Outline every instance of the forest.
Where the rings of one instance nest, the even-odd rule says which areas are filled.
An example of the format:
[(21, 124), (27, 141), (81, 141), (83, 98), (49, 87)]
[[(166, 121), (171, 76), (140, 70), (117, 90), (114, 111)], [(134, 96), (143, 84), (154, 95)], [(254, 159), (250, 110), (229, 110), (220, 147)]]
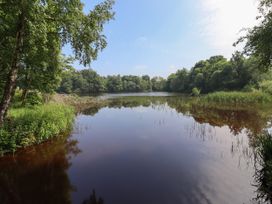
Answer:
[(147, 75), (141, 76), (134, 76), (130, 75), (126, 76), (122, 76), (118, 75), (105, 77), (98, 74), (94, 70), (89, 69), (78, 71), (73, 68), (68, 69), (63, 72), (61, 83), (57, 90), (58, 93), (64, 93), (68, 94), (75, 93), (81, 95), (103, 93), (134, 92), (164, 91), (173, 92), (178, 92), (186, 94), (193, 94), (197, 92), (204, 94), (219, 91), (251, 91), (254, 89), (261, 89), (265, 91), (272, 91), (272, 77), (271, 72), (260, 68), (260, 63), (256, 57), (245, 57), (241, 52), (236, 52), (230, 60), (227, 59), (222, 56), (213, 56), (206, 60), (199, 61), (190, 69), (183, 68), (172, 74), (166, 79), (162, 77), (151, 77)]

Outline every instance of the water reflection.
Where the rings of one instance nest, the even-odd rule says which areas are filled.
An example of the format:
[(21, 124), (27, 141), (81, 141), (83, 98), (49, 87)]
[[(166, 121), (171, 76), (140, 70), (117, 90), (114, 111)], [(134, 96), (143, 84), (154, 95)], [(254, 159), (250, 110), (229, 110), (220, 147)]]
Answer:
[(192, 99), (176, 97), (124, 97), (122, 98), (117, 98), (109, 100), (105, 103), (99, 107), (97, 106), (85, 109), (82, 113), (93, 116), (98, 113), (100, 109), (107, 107), (112, 108), (133, 108), (141, 106), (144, 107), (151, 107), (159, 109), (164, 108), (169, 109), (165, 105), (184, 115), (192, 116), (196, 122), (202, 124), (206, 123), (210, 125), (219, 127), (228, 126), (231, 131), (234, 135), (238, 135), (244, 130), (248, 131), (248, 134), (255, 135), (261, 132), (264, 128), (268, 128), (267, 126), (270, 120), (272, 122), (272, 112), (271, 107), (245, 107), (241, 106), (235, 107), (207, 106), (197, 103)]
[[(188, 128), (188, 136), (198, 138), (204, 142), (206, 141), (213, 140), (219, 141), (218, 135), (215, 127), (220, 128), (227, 127), (234, 136), (238, 136), (231, 142), (229, 149), (231, 155), (238, 157), (237, 166), (242, 169), (244, 165), (250, 168), (258, 166), (263, 170), (255, 169), (255, 182), (258, 189), (256, 199), (254, 195), (249, 202), (256, 203), (269, 203), (271, 200), (271, 191), (272, 183), (268, 183), (269, 179), (263, 172), (268, 170), (272, 171), (272, 166), (268, 166), (267, 162), (261, 163), (262, 159), (258, 161), (256, 159), (256, 153), (254, 149), (258, 144), (258, 139), (256, 136), (269, 127), (272, 113), (270, 108), (260, 107), (249, 108), (241, 107), (213, 107), (200, 105), (189, 100), (179, 99), (171, 97), (165, 98), (159, 98), (143, 97), (136, 99), (132, 97), (128, 98), (118, 98), (113, 100), (109, 100), (101, 109), (105, 107), (119, 109), (126, 108), (147, 107), (151, 107), (156, 110), (161, 111), (169, 111), (169, 106), (173, 109), (184, 116), (192, 117), (194, 121)], [(196, 189), (197, 184), (193, 184), (194, 188), (192, 192), (197, 191), (197, 193), (192, 193), (190, 196), (190, 191), (187, 185), (186, 193), (183, 194), (183, 201), (187, 203), (212, 203), (206, 196), (206, 192), (202, 192), (202, 188)], [(159, 120), (158, 124), (162, 127), (165, 122), (165, 120)], [(91, 108), (83, 114), (87, 114), (93, 108)], [(224, 158), (225, 153), (221, 153), (221, 158)], [(99, 113), (99, 109), (95, 109), (95, 113)], [(188, 197), (186, 201), (185, 195)], [(240, 136), (245, 135), (246, 137)]]
[(190, 99), (170, 96), (172, 97), (136, 97), (114, 98), (105, 101), (97, 106), (84, 109), (77, 117), (73, 134), (69, 138), (64, 137), (39, 146), (22, 151), (15, 155), (10, 155), (0, 158), (0, 203), (48, 203), (121, 204), (148, 204), (152, 203), (161, 204), (169, 203), (173, 204), (188, 203), (271, 203), (272, 181), (272, 150), (267, 134), (260, 134), (269, 127), (272, 121), (272, 109), (268, 107), (229, 107), (202, 105)]
[(74, 188), (70, 182), (67, 170), (71, 164), (70, 161), (71, 157), (77, 155), (80, 151), (77, 147), (77, 141), (63, 137), (53, 141), (19, 152), (15, 155), (9, 155), (0, 159), (0, 204), (22, 204), (20, 203), (30, 204), (45, 203), (43, 204), (54, 203), (60, 203), (67, 204), (71, 203), (71, 199), (70, 195)]

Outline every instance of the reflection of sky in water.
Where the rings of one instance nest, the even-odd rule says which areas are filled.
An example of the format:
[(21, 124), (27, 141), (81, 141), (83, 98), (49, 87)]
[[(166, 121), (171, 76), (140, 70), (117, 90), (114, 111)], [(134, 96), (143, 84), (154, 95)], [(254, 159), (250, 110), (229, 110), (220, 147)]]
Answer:
[(165, 105), (153, 106), (151, 107), (123, 108), (119, 109), (109, 108), (103, 108), (94, 116), (81, 115), (77, 118), (75, 132), (73, 137), (79, 140), (78, 148), (83, 152), (72, 160), (72, 165), (68, 171), (71, 182), (77, 189), (73, 194), (73, 201), (77, 202), (82, 200), (94, 189), (104, 200), (106, 204), (125, 204), (178, 203), (249, 203), (254, 196), (255, 187), (252, 187), (254, 170), (251, 156), (252, 152), (248, 146), (248, 139), (244, 131), (240, 134), (234, 136), (227, 126), (220, 127), (213, 127), (207, 124), (199, 124), (191, 117), (183, 115)]

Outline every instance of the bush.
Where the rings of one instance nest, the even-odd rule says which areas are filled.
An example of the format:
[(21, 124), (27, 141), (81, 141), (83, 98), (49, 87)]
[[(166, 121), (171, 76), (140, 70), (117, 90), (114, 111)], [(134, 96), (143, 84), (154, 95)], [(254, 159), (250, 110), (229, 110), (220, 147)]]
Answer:
[(8, 117), (5, 122), (2, 128), (0, 128), (0, 154), (3, 154), (7, 152), (14, 152), (16, 149), (40, 143), (52, 138), (65, 132), (71, 128), (73, 122), (74, 116), (74, 112), (73, 108), (63, 105), (51, 104), (46, 105), (36, 106), (30, 108), (25, 108), (11, 109), (8, 114)]
[(25, 101), (25, 105), (29, 105), (31, 106), (38, 105), (42, 105), (43, 103), (43, 96), (40, 92), (36, 91), (32, 91), (28, 93), (26, 98)]
[(272, 81), (264, 81), (260, 83), (260, 89), (264, 92), (269, 94), (272, 95)]
[(201, 92), (200, 89), (199, 89), (195, 87), (195, 88), (192, 89), (192, 95), (195, 96), (199, 96)]
[(17, 108), (24, 106), (30, 106), (41, 105), (45, 103), (43, 102), (48, 102), (50, 97), (50, 96), (48, 93), (47, 95), (37, 91), (30, 91), (28, 92), (24, 101), (22, 101), (23, 90), (19, 89), (16, 89), (15, 93), (12, 100), (12, 107)]

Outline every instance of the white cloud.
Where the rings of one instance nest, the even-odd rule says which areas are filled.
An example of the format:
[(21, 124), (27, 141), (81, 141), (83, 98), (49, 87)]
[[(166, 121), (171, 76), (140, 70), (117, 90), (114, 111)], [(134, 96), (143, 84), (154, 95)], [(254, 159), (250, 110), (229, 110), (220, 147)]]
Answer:
[(257, 8), (258, 4), (257, 0), (200, 0), (202, 10), (204, 17), (201, 23), (203, 29), (202, 34), (207, 41), (218, 53), (226, 55), (229, 58), (235, 49), (232, 45), (243, 33), (240, 31), (244, 28), (252, 27), (256, 22), (256, 17), (258, 13)]

